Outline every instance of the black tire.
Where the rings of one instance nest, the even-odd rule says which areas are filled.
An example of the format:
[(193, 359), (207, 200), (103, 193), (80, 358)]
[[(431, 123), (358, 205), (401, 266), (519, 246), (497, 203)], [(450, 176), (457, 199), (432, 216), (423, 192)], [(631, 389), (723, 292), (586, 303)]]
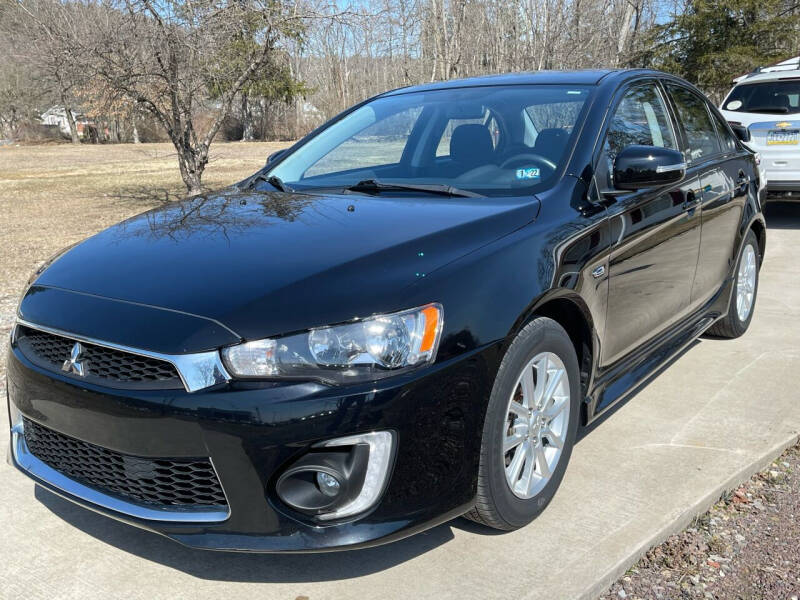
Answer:
[[(727, 314), (708, 329), (707, 333), (711, 336), (730, 339), (739, 337), (745, 333), (749, 326), (754, 314), (757, 297), (761, 259), (758, 242), (754, 232), (750, 230), (747, 234), (738, 256), (734, 272), (734, 280), (731, 288), (731, 295)], [(752, 247), (755, 254), (756, 265), (755, 274), (755, 284), (753, 292), (752, 305), (745, 320), (740, 319), (737, 308), (737, 297), (739, 285), (738, 276), (739, 268), (748, 247)]]
[[(563, 328), (554, 320), (547, 318), (536, 318), (523, 329), (512, 342), (501, 363), (490, 397), (483, 429), (476, 506), (464, 516), (478, 523), (500, 530), (512, 530), (522, 527), (532, 521), (549, 503), (560, 484), (570, 458), (579, 421), (580, 389), (579, 364), (572, 342)], [(531, 498), (523, 499), (515, 495), (506, 479), (505, 466), (505, 455), (502, 450), (502, 445), (508, 425), (507, 416), (508, 403), (517, 386), (517, 381), (524, 368), (541, 352), (550, 352), (558, 356), (564, 364), (570, 387), (570, 409), (561, 454), (546, 485)]]

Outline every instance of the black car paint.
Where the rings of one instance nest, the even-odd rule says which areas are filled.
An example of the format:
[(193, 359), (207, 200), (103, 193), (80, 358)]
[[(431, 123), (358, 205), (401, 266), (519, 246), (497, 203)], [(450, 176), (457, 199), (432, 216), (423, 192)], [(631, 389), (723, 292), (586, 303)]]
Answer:
[[(372, 384), (336, 387), (313, 382), (234, 382), (195, 393), (173, 390), (135, 392), (102, 388), (33, 366), (12, 342), (7, 363), (11, 422), (21, 413), (53, 429), (120, 452), (145, 456), (212, 456), (231, 507), (231, 517), (223, 523), (196, 525), (146, 522), (91, 506), (87, 507), (196, 547), (266, 551), (307, 551), (374, 545), (409, 535), (464, 512), (474, 500), (483, 416), (495, 374), (509, 341), (535, 314), (556, 317), (568, 331), (581, 360), (585, 426), (630, 394), (727, 310), (735, 260), (746, 232), (754, 227), (763, 250), (764, 234), (754, 158), (743, 146), (708, 163), (690, 165), (683, 181), (672, 186), (610, 196), (601, 192), (594, 177), (607, 118), (627, 87), (644, 81), (679, 80), (653, 71), (614, 71), (500, 76), (422, 86), (416, 89), (523, 83), (596, 84), (571, 154), (551, 186), (531, 198), (494, 199), (294, 194), (238, 189), (151, 211), (96, 235), (56, 259), (27, 292), (18, 311), (22, 319), (78, 334), (160, 352), (198, 351), (436, 302), (444, 306), (444, 331), (435, 365)], [(321, 528), (282, 506), (271, 489), (283, 468), (318, 440), (380, 428), (395, 430), (399, 444), (389, 484), (375, 510), (358, 519)], [(749, 181), (738, 183), (741, 170)]]
[[(438, 269), (534, 221), (539, 209), (536, 199), (468, 199), (309, 195), (248, 191), (198, 198), (140, 215), (97, 234), (54, 262), (36, 281), (37, 287), (66, 290), (162, 308), (175, 313), (201, 316), (223, 324), (229, 331), (219, 331), (219, 340), (184, 340), (182, 352), (194, 352), (232, 343), (230, 331), (245, 339), (257, 339), (407, 308), (446, 298), (448, 291), (435, 291), (433, 299), (427, 286), (420, 286)], [(140, 336), (147, 349), (165, 352), (176, 343), (173, 332), (164, 330)], [(103, 322), (101, 339), (137, 347), (111, 323)], [(108, 320), (92, 311), (86, 318)], [(22, 317), (28, 319), (27, 302), (22, 305)], [(446, 318), (451, 321), (457, 314), (451, 307)]]

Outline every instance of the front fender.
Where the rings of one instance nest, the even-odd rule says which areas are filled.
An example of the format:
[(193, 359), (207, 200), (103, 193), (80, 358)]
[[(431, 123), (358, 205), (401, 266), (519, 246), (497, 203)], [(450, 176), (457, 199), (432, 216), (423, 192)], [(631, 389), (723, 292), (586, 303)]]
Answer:
[(574, 178), (566, 178), (545, 198), (541, 198), (541, 209), (536, 220), (505, 236), (449, 264), (426, 277), (424, 290), (436, 290), (436, 299), (444, 305), (445, 327), (439, 358), (449, 358), (456, 354), (499, 341), (507, 344), (530, 319), (553, 301), (566, 300), (574, 304), (591, 332), (593, 356), (597, 356), (598, 345), (604, 331), (607, 295), (607, 261), (611, 238), (604, 210), (587, 217), (572, 206), (570, 199), (583, 183)]

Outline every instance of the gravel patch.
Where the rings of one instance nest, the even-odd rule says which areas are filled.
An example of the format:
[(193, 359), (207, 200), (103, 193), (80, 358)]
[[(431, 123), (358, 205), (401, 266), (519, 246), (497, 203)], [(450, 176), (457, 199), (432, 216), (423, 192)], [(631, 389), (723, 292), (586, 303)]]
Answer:
[(800, 443), (788, 450), (767, 468), (736, 489), (726, 494), (706, 513), (695, 520), (691, 527), (653, 548), (602, 596), (601, 600), (674, 599), (760, 600), (798, 600), (800, 596)]

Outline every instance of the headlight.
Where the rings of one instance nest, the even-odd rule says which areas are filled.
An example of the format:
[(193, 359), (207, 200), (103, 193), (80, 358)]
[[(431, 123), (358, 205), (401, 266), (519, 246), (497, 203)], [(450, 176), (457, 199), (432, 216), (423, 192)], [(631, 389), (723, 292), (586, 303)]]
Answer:
[(363, 320), (336, 326), (313, 329), (301, 334), (278, 338), (252, 341), (223, 349), (222, 354), (225, 364), (234, 376), (246, 378), (312, 378), (337, 383), (364, 381), (378, 379), (434, 362), (441, 332), (443, 315), (441, 305), (434, 303), (419, 308), (392, 314), (376, 316)]

